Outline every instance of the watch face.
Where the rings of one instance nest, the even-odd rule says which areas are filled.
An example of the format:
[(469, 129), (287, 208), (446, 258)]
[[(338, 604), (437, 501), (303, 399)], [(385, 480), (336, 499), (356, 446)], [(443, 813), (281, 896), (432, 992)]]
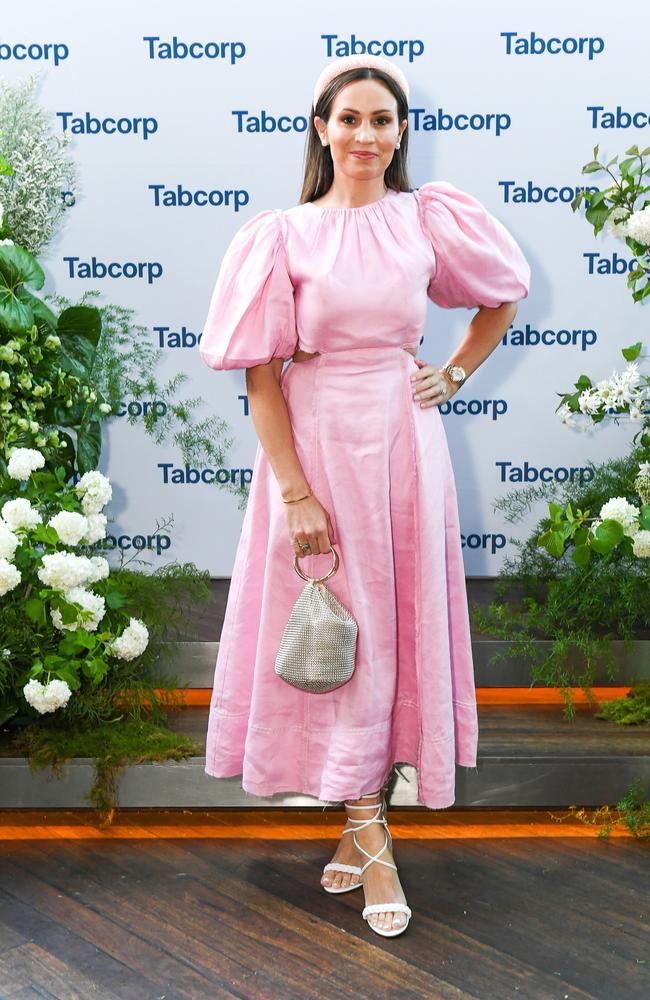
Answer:
[(462, 381), (465, 376), (464, 371), (461, 366), (456, 365), (452, 365), (447, 369), (453, 381), (458, 382)]

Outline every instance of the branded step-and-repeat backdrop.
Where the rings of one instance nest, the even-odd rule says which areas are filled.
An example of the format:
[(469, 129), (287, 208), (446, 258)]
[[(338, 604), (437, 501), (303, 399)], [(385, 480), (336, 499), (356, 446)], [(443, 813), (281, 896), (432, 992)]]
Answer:
[[(298, 203), (312, 88), (321, 67), (337, 56), (367, 51), (396, 60), (411, 82), (410, 173), (414, 188), (429, 180), (447, 180), (482, 200), (518, 239), (532, 267), (532, 288), (499, 346), (442, 412), (457, 480), (466, 574), (496, 576), (513, 536), (524, 538), (547, 508), (540, 503), (527, 522), (512, 525), (492, 505), (505, 492), (544, 480), (559, 482), (587, 476), (586, 463), (619, 453), (630, 434), (614, 425), (589, 434), (563, 426), (554, 413), (559, 393), (570, 390), (581, 372), (603, 378), (623, 363), (619, 349), (647, 334), (647, 319), (625, 285), (631, 252), (604, 231), (595, 239), (591, 227), (569, 205), (581, 186), (596, 190), (612, 183), (607, 176), (580, 173), (598, 143), (601, 160), (650, 143), (649, 106), (638, 80), (647, 52), (647, 40), (602, 2), (528, 4), (474, 0), (455, 6), (433, 0), (400, 7), (378, 0), (311, 6), (250, 0), (229, 4), (112, 1), (109, 5), (49, 4), (44, 1), (13, 5), (5, 12), (0, 38), (0, 73), (10, 81), (40, 72), (39, 102), (51, 111), (53, 130), (72, 136), (69, 148), (79, 166), (80, 189), (69, 194), (65, 225), (44, 261), (48, 291), (77, 299), (89, 288), (101, 290), (103, 302), (128, 306), (164, 357), (156, 374), (161, 384), (181, 370), (189, 376), (182, 395), (205, 399), (197, 415), (222, 417), (233, 441), (221, 468), (185, 467), (177, 447), (157, 444), (124, 414), (141, 415), (143, 404), (125, 398), (120, 414), (111, 418), (101, 467), (114, 484), (112, 544), (129, 556), (139, 552), (155, 566), (172, 559), (191, 560), (217, 577), (230, 577), (244, 510), (224, 483), (250, 479), (257, 438), (247, 405), (244, 371), (214, 372), (201, 361), (197, 347), (223, 252), (239, 225), (263, 208), (288, 208)], [(442, 309), (431, 303), (419, 357), (441, 366), (461, 340), (475, 311)]]

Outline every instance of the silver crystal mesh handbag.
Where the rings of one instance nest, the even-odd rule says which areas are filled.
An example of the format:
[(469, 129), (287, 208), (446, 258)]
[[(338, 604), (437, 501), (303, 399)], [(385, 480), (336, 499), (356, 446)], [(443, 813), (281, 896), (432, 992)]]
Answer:
[(294, 555), (293, 564), (298, 575), (308, 581), (295, 604), (285, 628), (275, 663), (275, 673), (292, 686), (311, 693), (323, 693), (336, 689), (349, 681), (355, 669), (355, 655), (358, 627), (354, 617), (325, 584), (339, 566), (339, 557), (332, 546), (333, 565), (327, 574), (320, 578), (310, 578), (303, 573), (298, 564), (298, 554)]

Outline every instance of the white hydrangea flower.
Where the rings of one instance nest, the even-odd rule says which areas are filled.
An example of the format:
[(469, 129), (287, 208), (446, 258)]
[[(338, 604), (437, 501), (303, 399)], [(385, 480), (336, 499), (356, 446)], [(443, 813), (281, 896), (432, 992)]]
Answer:
[(81, 500), (82, 508), (85, 514), (94, 513), (99, 513), (112, 497), (112, 488), (107, 477), (95, 469), (84, 474), (75, 486), (76, 491)]
[(105, 614), (105, 598), (81, 587), (73, 587), (65, 592), (65, 599), (80, 605), (82, 609), (91, 612), (91, 617), (86, 619), (79, 614), (74, 622), (64, 623), (60, 612), (57, 608), (51, 610), (52, 621), (57, 629), (73, 631), (81, 627), (89, 631), (95, 631)]
[(48, 521), (48, 526), (54, 528), (60, 540), (67, 545), (76, 546), (85, 535), (88, 529), (88, 522), (85, 516), (77, 512), (62, 510)]
[(84, 536), (84, 542), (90, 545), (106, 537), (107, 516), (102, 513), (90, 513), (85, 516), (88, 526)]
[(93, 567), (93, 575), (88, 579), (87, 583), (94, 583), (109, 576), (110, 572), (110, 566), (108, 562), (104, 557), (98, 556), (92, 556), (89, 561)]
[(147, 648), (149, 636), (148, 630), (141, 620), (131, 617), (129, 624), (120, 636), (107, 646), (107, 652), (121, 659), (131, 660), (140, 655)]
[(33, 678), (23, 687), (23, 694), (27, 702), (41, 714), (53, 712), (60, 707), (66, 707), (72, 692), (67, 683), (59, 679), (52, 679), (45, 685)]
[(45, 459), (42, 453), (36, 449), (24, 448), (15, 448), (11, 454), (7, 466), (10, 477), (20, 480), (24, 480), (28, 479), (32, 472), (43, 467), (45, 463)]
[(0, 245), (14, 245), (14, 241), (12, 239), (8, 238), (3, 238), (5, 239), (0, 240)]
[(650, 558), (650, 530), (640, 529), (633, 537), (633, 552), (637, 557), (644, 558)]
[(18, 569), (4, 557), (0, 557), (0, 596), (3, 596), (14, 588), (20, 583), (22, 578)]
[(4, 558), (10, 561), (14, 558), (15, 551), (19, 543), (18, 537), (9, 527), (4, 520), (0, 518), (0, 557)]
[(33, 528), (42, 521), (41, 513), (33, 507), (27, 498), (17, 498), (15, 499), (6, 501), (1, 510), (0, 515), (11, 530), (16, 530)]
[(78, 556), (72, 553), (60, 552), (44, 555), (41, 560), (42, 564), (37, 573), (41, 582), (47, 586), (64, 591), (87, 582), (94, 573), (94, 569), (90, 559), (84, 556)]
[(645, 244), (650, 245), (650, 206), (646, 207), (633, 213), (627, 221), (627, 235), (639, 242)]
[(640, 515), (639, 509), (635, 506), (629, 503), (625, 497), (614, 497), (607, 501), (602, 507), (600, 513), (601, 519), (613, 519), (622, 524), (625, 535), (632, 536), (638, 532), (639, 528), (638, 520)]
[(110, 413), (112, 408), (110, 404), (104, 402), (99, 405), (99, 410), (104, 413)]

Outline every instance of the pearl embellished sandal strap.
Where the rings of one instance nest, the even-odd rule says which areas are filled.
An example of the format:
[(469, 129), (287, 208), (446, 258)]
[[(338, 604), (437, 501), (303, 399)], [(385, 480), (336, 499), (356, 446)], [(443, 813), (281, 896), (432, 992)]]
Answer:
[(397, 902), (388, 902), (390, 903), (370, 904), (363, 908), (362, 916), (364, 917), (368, 914), (372, 913), (391, 912), (401, 912), (406, 913), (409, 918), (412, 916), (412, 911), (408, 905)]
[(358, 875), (360, 875), (361, 871), (360, 867), (337, 862), (333, 862), (325, 865), (323, 869), (324, 872), (330, 870)]

